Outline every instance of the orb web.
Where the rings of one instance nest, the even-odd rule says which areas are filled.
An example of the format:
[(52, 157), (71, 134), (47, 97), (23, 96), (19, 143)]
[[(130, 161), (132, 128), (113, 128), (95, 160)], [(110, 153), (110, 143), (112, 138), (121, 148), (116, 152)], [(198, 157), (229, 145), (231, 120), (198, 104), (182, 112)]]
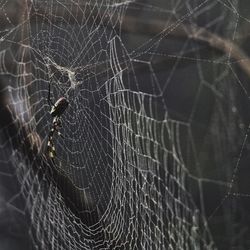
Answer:
[[(29, 236), (32, 240), (32, 247), (38, 249), (216, 249), (221, 244), (216, 238), (218, 217), (234, 222), (233, 227), (225, 229), (223, 235), (235, 234), (235, 240), (228, 243), (232, 246), (245, 237), (245, 226), (243, 222), (234, 220), (234, 215), (241, 211), (237, 198), (249, 199), (249, 195), (240, 189), (237, 182), (242, 162), (247, 156), (246, 149), (248, 138), (248, 120), (242, 115), (240, 99), (244, 99), (247, 106), (249, 96), (247, 87), (241, 76), (248, 73), (243, 52), (236, 47), (240, 23), (249, 21), (239, 13), (238, 1), (121, 1), (116, 0), (94, 1), (52, 0), (46, 1), (28, 0), (18, 5), (15, 13), (14, 2), (1, 1), (0, 5), (5, 26), (1, 31), (1, 77), (3, 85), (1, 92), (7, 96), (2, 113), (6, 119), (2, 123), (2, 163), (5, 170), (0, 174), (11, 179), (17, 178), (20, 187), (16, 194), (7, 200), (7, 204), (28, 217)], [(69, 106), (62, 116), (62, 136), (54, 135), (56, 158), (51, 160), (46, 151), (49, 132), (52, 126), (48, 96), (49, 87), (51, 100), (54, 104), (62, 96), (67, 98)], [(214, 190), (219, 191), (214, 199), (210, 197)], [(16, 204), (16, 199), (23, 199), (22, 206)], [(244, 232), (239, 234), (238, 227)]]

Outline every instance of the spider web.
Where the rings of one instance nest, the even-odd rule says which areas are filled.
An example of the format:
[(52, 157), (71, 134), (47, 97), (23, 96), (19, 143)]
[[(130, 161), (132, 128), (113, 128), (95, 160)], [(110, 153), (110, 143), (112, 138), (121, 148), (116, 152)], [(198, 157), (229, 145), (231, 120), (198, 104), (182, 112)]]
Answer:
[[(126, 1), (118, 0), (86, 1), (70, 0), (30, 1), (19, 2), (11, 1), (0, 1), (2, 25), (1, 34), (1, 78), (2, 84), (1, 161), (2, 167), (1, 176), (11, 182), (17, 179), (19, 184), (16, 192), (5, 199), (5, 205), (27, 219), (31, 249), (223, 249), (249, 247), (248, 212), (250, 193), (247, 188), (248, 137), (249, 111), (246, 58), (237, 46), (245, 39), (242, 27), (250, 22), (241, 12), (237, 1), (203, 0), (181, 1)], [(51, 101), (56, 102), (62, 95), (69, 100), (69, 107), (62, 116), (62, 137), (55, 135), (53, 139), (57, 155), (54, 161), (49, 158), (45, 149), (52, 124), (48, 99), (49, 84), (51, 89)]]

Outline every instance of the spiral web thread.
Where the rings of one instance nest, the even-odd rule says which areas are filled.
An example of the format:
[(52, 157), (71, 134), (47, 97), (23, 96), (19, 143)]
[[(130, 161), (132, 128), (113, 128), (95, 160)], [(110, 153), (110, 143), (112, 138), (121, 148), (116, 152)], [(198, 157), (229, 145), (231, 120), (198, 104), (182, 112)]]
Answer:
[[(241, 138), (247, 138), (245, 127), (233, 127), (241, 121), (236, 109), (223, 110), (224, 101), (229, 99), (234, 106), (233, 86), (246, 90), (235, 74), (229, 53), (205, 59), (201, 51), (204, 46), (191, 38), (187, 29), (180, 43), (176, 42), (177, 49), (169, 47), (172, 34), (183, 24), (195, 24), (205, 16), (203, 26), (219, 33), (223, 28), (226, 39), (234, 40), (240, 18), (236, 2), (230, 4), (226, 1), (169, 1), (165, 3), (143, 2), (114, 0), (96, 1), (37, 1), (25, 2), (19, 6), (20, 17), (16, 25), (12, 19), (10, 1), (1, 1), (1, 11), (5, 14), (6, 28), (1, 31), (1, 75), (8, 85), (1, 92), (8, 91), (11, 114), (14, 120), (3, 128), (2, 133), (14, 123), (24, 124), (25, 133), (19, 130), (20, 135), (10, 135), (0, 144), (5, 156), (2, 160), (3, 165), (11, 164), (16, 171), (8, 177), (17, 176), (21, 187), (19, 192), (9, 200), (9, 205), (18, 197), (25, 198), (25, 207), (16, 209), (30, 217), (30, 235), (36, 249), (216, 249), (203, 206), (204, 202), (203, 183), (221, 186), (227, 190), (221, 201), (222, 205), (231, 194), (238, 168), (235, 164), (228, 169), (227, 178), (215, 178), (201, 173), (198, 155), (199, 150), (193, 126), (196, 121), (196, 115), (203, 107), (203, 90), (207, 89), (216, 102), (210, 122), (211, 126), (205, 137), (210, 139), (216, 149), (227, 150), (224, 136), (213, 130), (222, 124), (230, 124), (227, 129)], [(165, 24), (164, 29), (146, 38), (138, 45), (130, 41), (131, 37), (123, 31), (126, 15), (141, 10), (138, 20), (145, 20), (146, 15), (159, 15)], [(47, 137), (52, 124), (47, 96), (49, 83), (51, 87), (51, 98), (53, 102), (64, 95), (69, 101), (69, 107), (62, 116), (62, 136), (54, 136), (57, 155), (55, 161), (51, 161), (46, 154)], [(195, 93), (191, 98), (191, 108), (182, 116), (172, 111), (170, 99), (182, 97), (168, 95), (174, 82), (177, 94), (183, 91), (177, 75), (186, 74), (185, 65), (178, 68), (183, 61), (192, 64), (192, 75), (188, 75), (185, 82)], [(72, 195), (72, 190), (61, 190), (56, 183), (57, 179), (49, 175), (51, 169), (55, 169), (69, 180), (74, 188), (82, 194), (74, 205), (75, 211), (86, 213), (86, 221), (66, 205), (65, 199)], [(39, 151), (26, 156), (21, 148), (28, 141)], [(6, 145), (12, 145), (15, 136), (21, 139), (14, 150), (7, 149)], [(192, 187), (196, 184), (200, 199), (198, 203), (194, 200)], [(216, 8), (220, 11), (217, 18), (208, 15)], [(166, 64), (163, 68), (155, 66), (165, 60)], [(212, 80), (207, 72), (207, 68), (213, 72)], [(186, 110), (184, 101), (180, 106), (180, 110)], [(236, 143), (232, 135), (231, 141), (240, 146), (242, 140)], [(220, 153), (215, 157), (220, 163)], [(85, 203), (84, 211), (79, 211)], [(231, 23), (226, 22), (230, 17)]]

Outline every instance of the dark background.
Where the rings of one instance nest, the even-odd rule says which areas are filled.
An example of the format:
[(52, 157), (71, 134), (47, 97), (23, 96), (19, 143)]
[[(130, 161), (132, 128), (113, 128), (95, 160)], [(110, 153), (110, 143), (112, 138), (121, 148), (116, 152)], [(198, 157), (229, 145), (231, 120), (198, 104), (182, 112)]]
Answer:
[[(199, 26), (240, 48), (246, 54), (240, 59), (248, 62), (250, 25), (249, 19), (250, 5), (249, 1), (182, 1), (178, 4), (170, 1), (137, 1), (128, 5), (125, 14), (119, 11), (103, 13), (106, 5), (98, 5), (97, 1), (85, 9), (83, 18), (77, 10), (80, 5), (65, 1), (65, 6), (70, 5), (72, 16), (65, 10), (63, 22), (52, 18), (60, 12), (48, 13), (58, 3), (51, 1), (35, 1), (31, 9), (32, 15), (28, 15), (27, 2), (14, 1), (0, 2), (1, 9), (0, 24), (2, 41), (1, 46), (1, 89), (2, 110), (10, 103), (22, 123), (36, 124), (36, 127), (28, 128), (45, 140), (51, 124), (47, 101), (48, 81), (59, 81), (63, 83), (62, 87), (54, 83), (51, 96), (55, 100), (65, 93), (70, 83), (68, 75), (46, 61), (46, 55), (65, 68), (78, 67), (77, 80), (82, 83), (78, 93), (69, 92), (70, 106), (63, 130), (67, 134), (68, 140), (59, 139), (58, 150), (60, 158), (73, 164), (83, 164), (86, 169), (84, 180), (73, 180), (83, 187), (90, 187), (88, 195), (94, 203), (99, 202), (98, 212), (102, 215), (108, 205), (110, 192), (112, 169), (106, 167), (112, 164), (113, 157), (111, 145), (112, 138), (109, 129), (108, 109), (104, 100), (106, 91), (103, 85), (112, 75), (109, 62), (105, 62), (108, 57), (108, 45), (112, 38), (116, 39), (116, 50), (121, 67), (132, 68), (122, 76), (126, 88), (138, 93), (147, 93), (158, 97), (149, 102), (145, 112), (155, 119), (161, 121), (167, 116), (172, 120), (190, 124), (190, 132), (181, 127), (179, 137), (183, 160), (189, 172), (186, 184), (196, 206), (207, 221), (209, 229), (217, 249), (250, 249), (250, 220), (249, 149), (248, 128), (250, 120), (249, 89), (249, 75), (230, 51), (225, 51), (209, 41), (194, 38), (186, 27), (199, 30)], [(16, 169), (16, 157), (26, 158), (23, 151), (19, 156), (12, 141), (9, 128), (13, 121), (6, 120), (1, 123), (2, 128), (0, 184), (0, 249), (34, 249), (39, 240), (31, 240), (32, 222), (28, 208), (31, 177), (39, 176), (34, 172), (25, 181), (22, 168)], [(24, 70), (33, 72), (34, 81), (28, 86), (29, 78), (19, 79)], [(117, 17), (111, 17), (110, 13), (119, 13), (124, 15), (120, 26), (116, 23)], [(29, 103), (40, 103), (30, 109), (24, 97), (25, 89), (29, 95)], [(31, 54), (24, 49), (24, 44), (29, 44), (33, 49)], [(83, 148), (83, 154), (72, 155), (69, 150), (76, 151)], [(77, 38), (78, 42), (70, 34), (78, 34), (79, 27), (84, 27)], [(14, 87), (9, 99), (6, 86)], [(81, 119), (75, 118), (75, 110), (79, 110)], [(73, 131), (85, 127), (76, 137)], [(73, 17), (79, 18), (83, 22), (75, 26), (76, 21)], [(25, 62), (26, 70), (20, 66), (20, 62)], [(96, 27), (98, 31), (93, 35), (89, 35)], [(48, 71), (52, 72), (53, 78), (49, 79)], [(89, 44), (90, 49), (84, 48), (84, 44)], [(200, 4), (199, 10), (193, 11)], [(91, 165), (96, 166), (92, 172)], [(44, 10), (40, 16), (36, 14)], [(98, 59), (93, 59), (98, 53)], [(1, 119), (7, 119), (3, 114)], [(19, 191), (25, 188), (29, 191)], [(83, 55), (79, 57), (79, 50)], [(70, 125), (68, 121), (75, 121)], [(23, 143), (26, 137), (24, 133)]]

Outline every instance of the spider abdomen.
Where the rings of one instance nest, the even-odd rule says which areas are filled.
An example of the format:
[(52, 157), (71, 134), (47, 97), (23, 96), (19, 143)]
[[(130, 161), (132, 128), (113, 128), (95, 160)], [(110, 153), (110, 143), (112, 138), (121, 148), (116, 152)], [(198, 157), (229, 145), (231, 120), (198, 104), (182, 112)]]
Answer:
[(64, 112), (68, 106), (69, 103), (65, 97), (61, 97), (61, 99), (60, 97), (52, 107), (50, 113), (53, 116), (51, 117), (61, 116)]

